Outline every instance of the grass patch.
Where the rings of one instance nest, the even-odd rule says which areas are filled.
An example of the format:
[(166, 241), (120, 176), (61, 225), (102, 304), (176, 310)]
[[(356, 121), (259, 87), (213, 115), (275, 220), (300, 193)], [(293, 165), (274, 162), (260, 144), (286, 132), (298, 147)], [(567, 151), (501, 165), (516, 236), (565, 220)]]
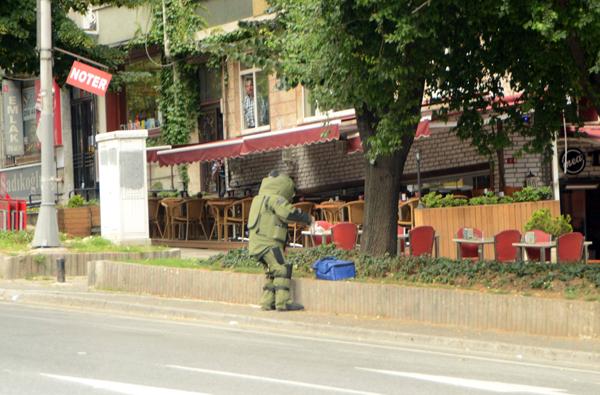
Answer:
[(5, 231), (0, 231), (0, 251), (12, 253), (24, 251), (29, 249), (29, 245), (33, 238), (33, 233), (26, 231), (15, 231), (11, 232)]
[(166, 247), (156, 246), (141, 246), (117, 245), (108, 240), (98, 236), (88, 236), (90, 237), (67, 239), (63, 241), (63, 246), (71, 250), (78, 252), (130, 252), (134, 253), (139, 252), (157, 251), (164, 250)]
[(155, 259), (131, 260), (127, 261), (129, 262), (153, 266), (158, 266), (180, 268), (200, 268), (206, 266), (201, 263), (204, 262), (197, 259), (168, 258), (159, 258)]

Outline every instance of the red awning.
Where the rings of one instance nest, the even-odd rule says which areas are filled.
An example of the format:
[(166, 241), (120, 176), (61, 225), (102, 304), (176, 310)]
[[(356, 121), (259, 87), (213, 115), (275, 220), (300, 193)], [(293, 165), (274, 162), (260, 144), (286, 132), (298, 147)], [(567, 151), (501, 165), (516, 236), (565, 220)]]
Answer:
[[(417, 139), (430, 137), (431, 133), (430, 128), (430, 119), (426, 119), (421, 121), (418, 125), (417, 130), (415, 134), (415, 140)], [(347, 139), (348, 144), (347, 147), (347, 153), (363, 152), (363, 148), (362, 143), (360, 136), (356, 135)]]
[(251, 135), (243, 137), (243, 141), (242, 154), (246, 155), (248, 154), (266, 152), (275, 150), (331, 141), (339, 139), (340, 135), (339, 128), (340, 124), (338, 123), (327, 124), (309, 125), (278, 131)]
[(305, 145), (336, 140), (340, 138), (339, 122), (328, 124), (320, 123), (316, 125), (308, 125), (279, 131), (255, 134), (238, 138), (172, 149), (158, 153), (158, 162), (162, 165), (172, 165), (213, 160), (225, 158), (235, 158), (243, 155), (264, 152)]
[(234, 139), (220, 141), (200, 144), (185, 147), (173, 149), (166, 151), (162, 151), (158, 153), (158, 160), (161, 166), (174, 165), (185, 163), (189, 163), (205, 161), (211, 161), (224, 158), (233, 158), (241, 156), (241, 150), (243, 141), (241, 137)]
[(159, 162), (158, 157), (158, 152), (164, 150), (168, 150), (172, 148), (169, 144), (164, 146), (159, 146), (147, 147), (146, 150), (147, 162), (151, 163), (154, 162)]
[(583, 134), (592, 139), (596, 140), (600, 140), (600, 125), (585, 125), (581, 127), (578, 130), (575, 126), (571, 125), (567, 126), (567, 130), (570, 134), (574, 134), (576, 132)]

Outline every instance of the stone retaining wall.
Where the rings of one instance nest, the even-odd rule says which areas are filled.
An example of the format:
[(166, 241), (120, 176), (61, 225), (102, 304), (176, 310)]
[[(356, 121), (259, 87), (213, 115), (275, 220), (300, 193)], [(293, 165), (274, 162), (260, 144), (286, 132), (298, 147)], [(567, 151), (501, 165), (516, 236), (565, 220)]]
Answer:
[[(417, 322), (485, 330), (498, 330), (539, 335), (600, 339), (600, 303), (508, 295), (500, 295), (473, 291), (374, 284), (354, 282), (333, 282), (308, 279), (296, 279), (294, 283), (295, 300), (305, 305), (308, 310), (332, 314), (350, 314), (362, 316), (384, 317)], [(88, 284), (97, 288), (158, 295), (167, 297), (190, 298), (244, 304), (257, 304), (262, 291), (263, 279), (261, 275), (190, 269), (182, 269), (103, 261), (89, 262)]]
[(15, 279), (39, 276), (57, 276), (56, 260), (62, 257), (65, 257), (65, 271), (67, 276), (83, 276), (87, 275), (87, 263), (91, 261), (104, 260), (128, 260), (162, 258), (180, 258), (180, 249), (167, 249), (169, 250), (142, 252), (138, 253), (118, 252), (78, 253), (71, 252), (63, 253), (45, 253), (41, 249), (39, 254), (11, 256), (0, 256), (0, 278), (7, 279)]

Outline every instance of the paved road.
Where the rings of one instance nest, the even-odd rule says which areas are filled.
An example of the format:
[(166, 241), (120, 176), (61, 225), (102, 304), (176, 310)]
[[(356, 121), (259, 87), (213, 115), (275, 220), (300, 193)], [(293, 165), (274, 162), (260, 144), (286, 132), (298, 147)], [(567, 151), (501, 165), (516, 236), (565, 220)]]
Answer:
[(564, 394), (600, 394), (600, 372), (553, 365), (532, 364), (444, 352), (430, 349), (416, 349), (386, 345), (312, 337), (309, 332), (302, 336), (267, 333), (237, 328), (234, 322), (227, 327), (184, 322), (134, 318), (105, 314), (43, 309), (0, 302), (0, 394), (123, 394), (146, 395), (246, 394), (484, 394), (494, 393), (559, 395)]

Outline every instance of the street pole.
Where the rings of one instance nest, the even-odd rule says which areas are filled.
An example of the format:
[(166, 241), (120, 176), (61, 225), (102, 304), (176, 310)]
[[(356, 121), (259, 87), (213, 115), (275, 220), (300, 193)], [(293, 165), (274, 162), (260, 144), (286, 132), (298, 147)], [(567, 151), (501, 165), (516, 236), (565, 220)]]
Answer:
[(416, 154), (417, 174), (418, 194), (418, 203), (417, 208), (422, 208), (424, 207), (421, 199), (421, 186), (422, 188), (421, 181), (420, 167), (421, 161), (420, 152), (417, 148)]
[(56, 168), (54, 154), (54, 137), (53, 133), (54, 123), (52, 68), (51, 0), (40, 0), (40, 10), (39, 15), (41, 19), (40, 26), (40, 92), (42, 108), (37, 134), (41, 144), (41, 204), (32, 245), (34, 247), (55, 247), (60, 245), (55, 201), (55, 176)]

